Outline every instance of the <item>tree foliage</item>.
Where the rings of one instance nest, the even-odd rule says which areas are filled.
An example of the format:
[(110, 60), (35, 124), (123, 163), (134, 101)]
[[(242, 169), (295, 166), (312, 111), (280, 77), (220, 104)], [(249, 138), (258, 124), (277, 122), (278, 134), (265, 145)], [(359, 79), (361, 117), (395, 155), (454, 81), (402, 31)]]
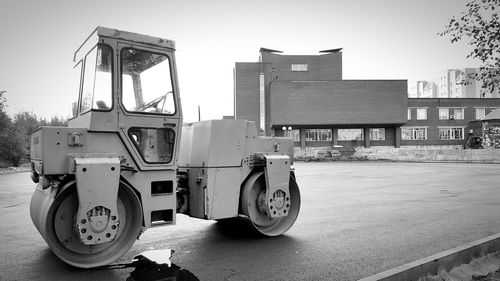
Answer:
[(14, 125), (14, 130), (18, 137), (17, 142), (20, 144), (23, 156), (25, 155), (29, 155), (30, 149), (30, 134), (41, 125), (37, 117), (33, 113), (27, 112), (20, 112), (14, 116), (13, 127)]
[(2, 95), (6, 92), (4, 91), (0, 91), (0, 134), (5, 133), (7, 129), (10, 125), (11, 120), (5, 111), (6, 103), (6, 98)]
[(6, 162), (16, 167), (19, 166), (23, 159), (26, 155), (23, 146), (23, 137), (19, 131), (11, 124), (7, 129), (0, 134), (0, 158)]
[(5, 111), (6, 106), (6, 99), (3, 95), (6, 91), (0, 91), (0, 160), (4, 160), (2, 162), (10, 163), (15, 166), (19, 165), (19, 162), (22, 156), (22, 150), (19, 144), (19, 135), (14, 129), (11, 118), (7, 114)]
[(5, 111), (6, 103), (6, 99), (3, 95), (6, 91), (0, 91), (0, 165), (8, 165), (19, 166), (24, 161), (28, 159), (30, 148), (30, 134), (40, 126), (67, 126), (67, 120), (61, 117), (55, 116), (48, 122), (44, 119), (39, 119), (35, 114), (28, 112), (21, 112), (15, 115), (13, 120), (9, 117)]
[(68, 119), (58, 116), (54, 116), (50, 118), (50, 121), (48, 121), (44, 118), (41, 118), (39, 121), (39, 126), (67, 126), (68, 120)]
[(500, 0), (472, 0), (466, 4), (466, 11), (462, 12), (459, 17), (452, 17), (443, 32), (437, 33), (441, 36), (447, 36), (451, 37), (451, 43), (455, 43), (462, 40), (467, 40), (469, 45), (474, 48), (467, 56), (467, 58), (474, 58), (481, 61), (481, 65), (478, 72), (469, 74), (464, 83), (468, 84), (471, 80), (482, 81), (482, 96), (484, 97), (486, 93), (493, 93), (500, 90), (500, 24), (498, 11), (500, 10)]

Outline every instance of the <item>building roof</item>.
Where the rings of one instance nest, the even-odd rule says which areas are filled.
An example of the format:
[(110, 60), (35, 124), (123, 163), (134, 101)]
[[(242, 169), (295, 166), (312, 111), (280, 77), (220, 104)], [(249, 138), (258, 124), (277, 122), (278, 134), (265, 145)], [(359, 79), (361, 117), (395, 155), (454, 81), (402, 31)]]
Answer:
[(260, 52), (276, 53), (283, 53), (283, 51), (276, 50), (264, 48), (262, 46), (260, 49)]
[(500, 109), (497, 109), (493, 111), (487, 115), (485, 117), (481, 119), (482, 121), (495, 120), (500, 120)]
[(335, 49), (331, 49), (319, 51), (319, 53), (335, 53), (339, 52), (344, 48), (337, 48)]

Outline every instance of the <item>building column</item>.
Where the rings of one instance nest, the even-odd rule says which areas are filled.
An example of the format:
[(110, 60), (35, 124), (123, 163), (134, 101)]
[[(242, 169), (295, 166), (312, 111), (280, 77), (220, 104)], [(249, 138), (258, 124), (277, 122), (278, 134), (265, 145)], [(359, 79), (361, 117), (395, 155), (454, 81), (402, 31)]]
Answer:
[(401, 127), (396, 127), (395, 130), (395, 148), (400, 148), (401, 144)]
[(302, 149), (305, 149), (305, 145), (306, 147), (305, 142), (306, 142), (305, 139), (305, 128), (300, 128), (300, 145)]
[(369, 127), (365, 127), (364, 129), (363, 127), (364, 133), (364, 147), (366, 148), (370, 148), (370, 129)]
[(338, 144), (338, 129), (336, 128), (331, 128), (332, 132), (332, 140), (333, 146), (339, 145)]

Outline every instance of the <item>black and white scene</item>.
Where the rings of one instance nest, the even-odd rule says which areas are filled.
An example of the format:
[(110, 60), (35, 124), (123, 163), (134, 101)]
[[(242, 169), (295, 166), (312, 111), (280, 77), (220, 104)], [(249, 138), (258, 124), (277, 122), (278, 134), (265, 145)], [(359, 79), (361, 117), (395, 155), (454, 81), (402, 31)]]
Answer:
[(226, 0), (64, 1), (2, 0), (0, 10), (0, 280), (207, 281), (283, 281), (294, 280), (371, 281), (500, 281), (500, 0), (384, 0), (236, 1)]

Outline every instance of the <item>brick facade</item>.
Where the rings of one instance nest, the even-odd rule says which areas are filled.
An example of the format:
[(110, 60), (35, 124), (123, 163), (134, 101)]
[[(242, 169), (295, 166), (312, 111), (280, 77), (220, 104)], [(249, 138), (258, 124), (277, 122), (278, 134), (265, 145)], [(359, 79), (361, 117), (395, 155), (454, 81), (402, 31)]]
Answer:
[[(253, 63), (236, 63), (234, 73), (235, 118), (255, 121), (258, 128), (263, 128), (262, 134), (284, 137), (295, 137), (295, 146), (303, 149), (307, 147), (331, 147), (335, 145), (350, 146), (390, 146), (394, 147), (428, 145), (462, 145), (467, 137), (470, 121), (476, 120), (476, 109), (487, 114), (496, 108), (500, 108), (500, 99), (486, 99), (472, 98), (462, 99), (430, 98), (408, 98), (407, 80), (342, 80), (342, 53), (337, 50), (331, 53), (310, 56), (282, 55), (277, 51), (261, 49), (260, 61)], [(370, 139), (371, 130), (378, 131), (378, 139)], [(443, 118), (447, 108), (447, 119)], [(421, 119), (417, 120), (417, 111)], [(261, 120), (265, 120), (265, 124), (260, 124)], [(407, 119), (410, 111), (411, 118)]]
[[(500, 99), (496, 98), (463, 98), (459, 99), (441, 98), (408, 98), (408, 108), (411, 112), (411, 119), (406, 122), (402, 127), (418, 127), (427, 128), (427, 139), (423, 140), (402, 140), (402, 145), (462, 145), (467, 137), (469, 128), (471, 127), (470, 121), (476, 121), (476, 109), (484, 109), (485, 116), (500, 107)], [(439, 128), (464, 128), (463, 135), (461, 138), (449, 140), (444, 139), (440, 139), (439, 132)], [(427, 112), (425, 120), (416, 120), (417, 109), (426, 109)], [(444, 118), (440, 119), (440, 109), (444, 110), (448, 109), (448, 119)], [(454, 116), (454, 110), (463, 111), (463, 116)]]

